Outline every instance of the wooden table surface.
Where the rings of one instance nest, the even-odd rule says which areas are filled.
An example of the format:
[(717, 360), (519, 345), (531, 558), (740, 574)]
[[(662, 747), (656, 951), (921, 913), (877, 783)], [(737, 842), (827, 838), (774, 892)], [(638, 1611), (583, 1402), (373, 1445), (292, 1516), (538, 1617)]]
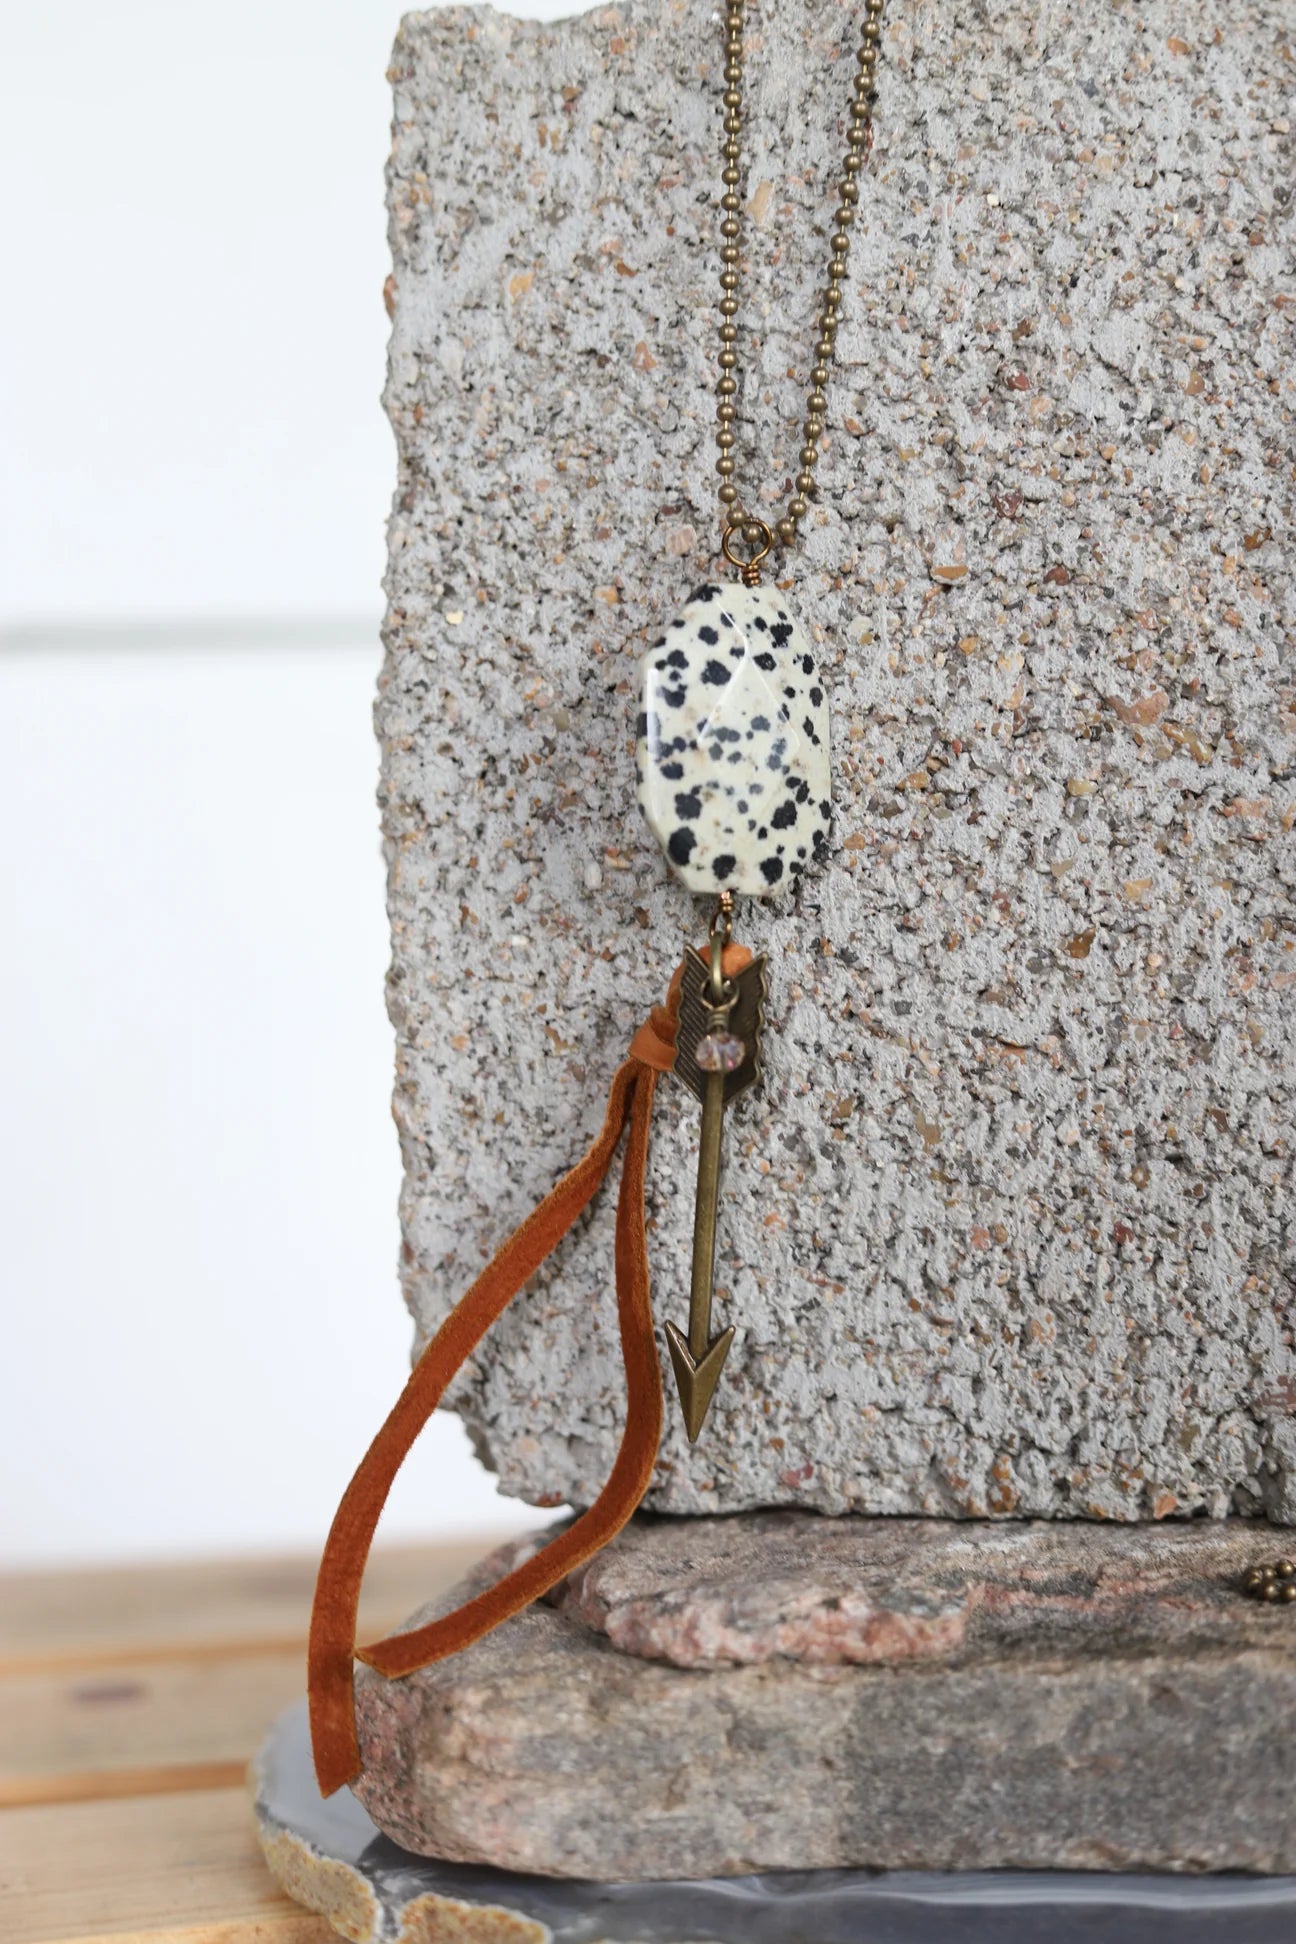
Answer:
[[(299, 1909), (277, 1890), (261, 1862), (249, 1815), (244, 1772), (271, 1718), (304, 1690), (304, 1643), (316, 1559), (266, 1557), (170, 1566), (0, 1576), (0, 1939), (5, 1944), (84, 1944), (101, 1939), (149, 1944), (330, 1944), (335, 1935), (324, 1921)], [(478, 1542), (375, 1551), (366, 1580), (361, 1635), (387, 1633), (488, 1549)]]

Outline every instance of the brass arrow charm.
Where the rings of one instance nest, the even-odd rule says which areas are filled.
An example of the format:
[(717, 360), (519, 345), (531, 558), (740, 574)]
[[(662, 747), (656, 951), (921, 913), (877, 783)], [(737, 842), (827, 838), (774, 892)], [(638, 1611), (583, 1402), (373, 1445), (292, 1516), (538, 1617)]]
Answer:
[(722, 970), (724, 934), (715, 928), (708, 958), (689, 948), (682, 978), (675, 1071), (702, 1103), (688, 1336), (668, 1321), (665, 1330), (690, 1442), (699, 1436), (734, 1335), (733, 1325), (711, 1338), (714, 1266), (725, 1107), (759, 1078), (765, 959), (757, 957), (741, 973), (726, 979)]
[(688, 1334), (687, 1339), (673, 1323), (666, 1322), (665, 1329), (690, 1442), (697, 1441), (735, 1331), (732, 1325), (712, 1340), (711, 1329), (715, 1246), (725, 1098), (725, 1073), (707, 1073), (703, 1097)]

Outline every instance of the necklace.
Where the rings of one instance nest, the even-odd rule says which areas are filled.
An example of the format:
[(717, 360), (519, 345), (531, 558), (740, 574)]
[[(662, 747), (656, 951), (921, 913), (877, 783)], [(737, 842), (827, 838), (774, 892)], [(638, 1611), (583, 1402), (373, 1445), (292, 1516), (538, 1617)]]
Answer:
[[(774, 539), (791, 548), (807, 509), (825, 423), (827, 381), (834, 350), (849, 251), (849, 234), (859, 196), (858, 180), (873, 145), (872, 107), (885, 0), (865, 0), (865, 15), (848, 118), (847, 145), (837, 189), (839, 205), (834, 215), (826, 287), (821, 298), (798, 474), (786, 515), (771, 526), (743, 514), (733, 461), (738, 328), (735, 320), (740, 310), (742, 213), (740, 144), (744, 71), (744, 31), (746, 0), (726, 0), (722, 196), (719, 352), (716, 394), (719, 498), (724, 515), (722, 551), (731, 564), (743, 567), (760, 563)], [(736, 556), (733, 546), (740, 537), (748, 550), (745, 557)]]
[(826, 851), (831, 812), (828, 707), (814, 653), (780, 592), (761, 587), (761, 565), (775, 546), (792, 549), (814, 485), (859, 182), (873, 139), (872, 109), (884, 0), (866, 0), (824, 291), (820, 301), (799, 463), (785, 513), (772, 523), (746, 509), (735, 481), (743, 213), (741, 143), (743, 123), (745, 0), (725, 0), (719, 331), (716, 430), (722, 555), (738, 581), (702, 584), (642, 658), (636, 756), (640, 805), (677, 878), (690, 892), (717, 896), (707, 954), (689, 950), (683, 965), (675, 1069), (702, 1106), (688, 1332), (668, 1321), (665, 1328), (688, 1434), (697, 1439), (734, 1335), (733, 1325), (712, 1337), (711, 1318), (724, 1108), (759, 1079), (765, 991), (765, 958), (726, 965), (737, 895), (771, 898), (785, 894)]
[(326, 1543), (316, 1587), (309, 1647), (310, 1724), (317, 1776), (325, 1795), (356, 1777), (361, 1767), (353, 1688), (357, 1609), (365, 1563), (387, 1493), (413, 1441), (485, 1333), (576, 1222), (601, 1185), (624, 1138), (614, 1249), (617, 1305), (628, 1409), (615, 1464), (598, 1497), (542, 1549), (446, 1614), (365, 1647), (362, 1658), (393, 1679), (459, 1651), (543, 1594), (620, 1531), (648, 1491), (658, 1458), (663, 1406), (646, 1249), (644, 1191), (654, 1090), (661, 1074), (677, 1073), (702, 1104), (688, 1332), (665, 1325), (689, 1438), (697, 1440), (735, 1332), (710, 1333), (724, 1108), (759, 1077), (766, 962), (732, 940), (735, 897), (783, 895), (826, 848), (830, 808), (827, 706), (810, 644), (778, 592), (762, 588), (760, 565), (775, 545), (791, 548), (810, 501), (859, 176), (871, 144), (871, 106), (883, 0), (868, 0), (810, 382), (801, 462), (785, 514), (772, 525), (744, 508), (734, 481), (741, 245), (740, 151), (745, 0), (725, 0), (724, 130), (717, 440), (722, 556), (739, 578), (701, 586), (643, 659), (637, 750), (640, 801), (676, 875), (688, 889), (717, 897), (706, 952), (688, 948), (666, 998), (637, 1031), (611, 1085), (605, 1121), (588, 1150), (501, 1246), (431, 1339), (343, 1496)]

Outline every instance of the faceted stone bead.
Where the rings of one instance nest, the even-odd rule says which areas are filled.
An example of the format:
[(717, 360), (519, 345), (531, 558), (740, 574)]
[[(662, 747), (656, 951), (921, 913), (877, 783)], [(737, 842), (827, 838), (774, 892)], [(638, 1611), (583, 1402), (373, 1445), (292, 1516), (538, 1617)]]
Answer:
[(736, 1071), (743, 1064), (747, 1050), (744, 1041), (735, 1035), (725, 1032), (707, 1033), (698, 1043), (694, 1056), (696, 1065), (701, 1071), (727, 1073)]
[(696, 589), (681, 612), (643, 657), (637, 739), (638, 796), (645, 816), (681, 883), (698, 894), (726, 890), (764, 898), (783, 894), (826, 847), (831, 809), (828, 716), (825, 692), (809, 641), (776, 588), (710, 583)]

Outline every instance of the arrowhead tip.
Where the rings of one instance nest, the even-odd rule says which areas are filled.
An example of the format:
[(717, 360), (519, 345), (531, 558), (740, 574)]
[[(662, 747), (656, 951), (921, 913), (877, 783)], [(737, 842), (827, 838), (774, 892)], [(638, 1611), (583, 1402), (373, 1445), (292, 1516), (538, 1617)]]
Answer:
[(664, 1326), (689, 1440), (695, 1444), (703, 1427), (717, 1383), (736, 1330), (731, 1326), (712, 1340), (704, 1356), (695, 1362), (685, 1335), (670, 1321)]

